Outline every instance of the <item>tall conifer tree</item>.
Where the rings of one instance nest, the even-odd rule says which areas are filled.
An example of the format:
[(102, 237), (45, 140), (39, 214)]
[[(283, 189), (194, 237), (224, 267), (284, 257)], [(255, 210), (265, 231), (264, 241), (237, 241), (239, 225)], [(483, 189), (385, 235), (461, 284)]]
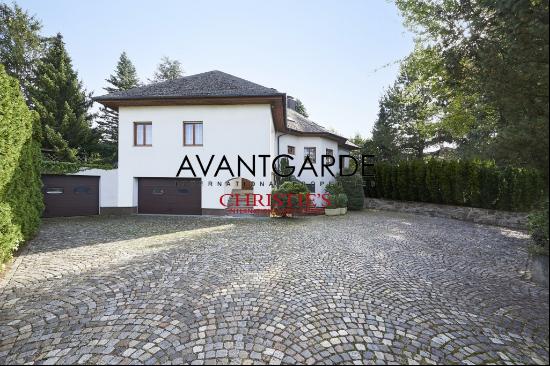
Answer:
[[(99, 119), (96, 122), (98, 131), (101, 135), (101, 145), (102, 153), (105, 159), (112, 163), (116, 163), (118, 155), (117, 153), (118, 141), (118, 112), (112, 109), (105, 107), (101, 107)], [(109, 93), (130, 89), (141, 85), (135, 68), (125, 51), (120, 56), (114, 74), (111, 74), (107, 80), (108, 86), (103, 88)]]
[(66, 50), (61, 33), (48, 41), (48, 46), (44, 55), (38, 62), (36, 75), (30, 88), (31, 106), (39, 113), (42, 130), (42, 148), (49, 152), (50, 157), (62, 161), (88, 160), (97, 148), (97, 134), (91, 127), (93, 115), (88, 112), (92, 104), (91, 96), (87, 93), (72, 66), (71, 60)]

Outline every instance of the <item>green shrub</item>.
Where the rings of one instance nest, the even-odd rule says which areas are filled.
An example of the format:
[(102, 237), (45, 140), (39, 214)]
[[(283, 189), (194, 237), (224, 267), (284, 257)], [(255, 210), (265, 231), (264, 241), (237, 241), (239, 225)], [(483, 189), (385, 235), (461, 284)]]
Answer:
[(325, 208), (331, 209), (335, 209), (339, 207), (338, 204), (338, 197), (339, 196), (330, 194), (327, 198), (328, 200), (328, 201)]
[[(534, 208), (544, 195), (546, 190), (543, 176), (535, 170), (522, 168), (508, 167), (498, 167), (491, 161), (443, 160), (430, 159), (426, 160), (405, 161), (392, 165), (385, 163), (375, 164), (376, 180), (375, 197), (379, 198), (394, 199), (446, 204), (512, 211), (528, 211)], [(372, 197), (371, 190), (364, 190)]]
[(8, 203), (0, 202), (0, 269), (2, 264), (11, 258), (13, 251), (17, 249), (19, 243), (23, 241), (23, 236), (19, 226), (15, 224), (13, 220), (14, 216), (11, 208)]
[(348, 209), (353, 210), (361, 210), (364, 206), (364, 202), (363, 181), (361, 175), (356, 174), (349, 176), (343, 176), (339, 175), (337, 178), (337, 182), (341, 184), (348, 199)]
[(529, 215), (529, 229), (532, 239), (534, 243), (533, 251), (537, 254), (543, 254), (548, 255), (549, 251), (549, 204), (548, 197), (542, 206), (542, 208), (536, 211)]
[(328, 183), (325, 187), (325, 192), (329, 193), (331, 195), (337, 195), (345, 192), (342, 186), (339, 182), (330, 182), (332, 183)]
[(43, 206), (39, 169), (41, 160), (38, 119), (37, 115), (30, 111), (25, 103), (17, 81), (5, 73), (4, 67), (0, 64), (0, 158), (1, 162), (0, 167), (0, 265), (11, 258), (12, 254), (23, 240), (32, 237), (37, 231)]
[[(288, 213), (302, 211), (306, 205), (307, 195), (310, 193), (308, 188), (304, 183), (296, 181), (286, 181), (276, 188), (272, 190), (271, 208), (273, 213), (279, 216), (286, 217)], [(279, 201), (276, 197), (280, 197)], [(290, 194), (290, 201), (288, 198)]]
[(346, 208), (348, 205), (348, 198), (346, 194), (345, 193), (341, 193), (336, 196), (336, 204), (338, 208)]

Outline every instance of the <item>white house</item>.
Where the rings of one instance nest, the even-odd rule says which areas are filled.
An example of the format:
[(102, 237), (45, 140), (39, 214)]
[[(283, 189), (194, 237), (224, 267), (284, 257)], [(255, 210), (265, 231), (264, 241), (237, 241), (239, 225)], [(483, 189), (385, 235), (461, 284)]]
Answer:
[[(259, 200), (245, 204), (261, 210), (266, 195), (271, 192), (274, 175), (272, 163), (276, 156), (286, 154), (292, 158), (291, 165), (296, 165), (296, 176), (305, 156), (309, 156), (319, 177), (310, 170), (305, 171), (297, 178), (307, 183), (313, 193), (323, 193), (323, 185), (335, 179), (327, 172), (321, 177), (322, 155), (342, 156), (357, 147), (343, 138), (295, 112), (295, 100), (277, 91), (219, 71), (212, 71), (96, 97), (96, 101), (119, 112), (119, 132), (118, 167), (115, 180), (111, 171), (108, 178), (97, 172), (81, 172), (85, 175), (100, 175), (99, 187), (102, 212), (125, 212), (183, 214), (225, 214), (230, 192), (253, 192)], [(339, 168), (339, 161), (331, 169), (336, 174)]]

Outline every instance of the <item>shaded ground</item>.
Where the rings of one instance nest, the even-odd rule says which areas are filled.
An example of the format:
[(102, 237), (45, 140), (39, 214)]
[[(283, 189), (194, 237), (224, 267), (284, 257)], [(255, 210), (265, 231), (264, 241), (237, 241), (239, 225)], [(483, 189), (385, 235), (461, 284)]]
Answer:
[(521, 279), (527, 260), (527, 237), (519, 232), (445, 219), (369, 211), (338, 217), (317, 217), (291, 220), (145, 216), (45, 219), (40, 235), (27, 246), (0, 284), (0, 363), (273, 363), (523, 363), (548, 363), (548, 290)]

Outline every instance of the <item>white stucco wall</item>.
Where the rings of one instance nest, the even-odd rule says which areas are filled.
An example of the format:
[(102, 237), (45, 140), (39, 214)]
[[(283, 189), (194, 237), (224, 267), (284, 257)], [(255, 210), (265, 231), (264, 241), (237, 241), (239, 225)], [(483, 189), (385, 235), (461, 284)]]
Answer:
[(116, 207), (118, 204), (117, 196), (118, 192), (118, 173), (117, 169), (106, 170), (102, 169), (87, 169), (74, 174), (75, 175), (79, 175), (100, 176), (99, 187), (100, 207)]
[[(324, 185), (335, 180), (325, 168), (324, 177), (321, 176), (321, 156), (326, 154), (326, 149), (332, 149), (336, 160), (335, 165), (331, 167), (331, 171), (338, 176), (339, 166), (338, 156), (348, 154), (348, 151), (339, 150), (337, 142), (323, 137), (314, 137), (283, 134), (279, 133), (280, 137), (279, 142), (279, 154), (287, 154), (287, 148), (289, 145), (295, 147), (294, 161), (289, 162), (296, 167), (295, 176), (300, 180), (306, 183), (315, 183), (316, 186), (315, 193), (324, 193)], [(299, 170), (305, 157), (304, 150), (305, 147), (316, 147), (316, 163), (314, 164), (318, 177), (315, 177), (314, 173), (310, 170), (305, 170), (299, 178), (298, 175)]]
[[(139, 107), (119, 107), (119, 150), (117, 207), (137, 207), (137, 177), (175, 177), (185, 155), (189, 156), (198, 177), (203, 178), (202, 199), (202, 208), (223, 209), (218, 200), (225, 192), (225, 186), (217, 186), (218, 181), (224, 182), (232, 178), (229, 172), (223, 170), (214, 178), (214, 173), (222, 156), (226, 155), (236, 176), (237, 158), (239, 154), (248, 162), (253, 154), (258, 155), (272, 154), (273, 146), (273, 125), (270, 105), (247, 105), (207, 106), (161, 106)], [(183, 146), (183, 121), (203, 121), (203, 147)], [(257, 157), (256, 178), (246, 171), (240, 175), (257, 183), (253, 192), (265, 194), (270, 193), (271, 189), (268, 184), (271, 180), (271, 160), (267, 160), (267, 177), (261, 177), (262, 170)], [(134, 146), (133, 126), (134, 122), (152, 122), (152, 147)], [(200, 156), (205, 167), (211, 155), (216, 156), (206, 177), (204, 177), (194, 155)], [(193, 177), (189, 171), (185, 171), (180, 177)], [(259, 186), (260, 181), (267, 183), (264, 187)], [(207, 182), (213, 182), (213, 186), (209, 186)]]

